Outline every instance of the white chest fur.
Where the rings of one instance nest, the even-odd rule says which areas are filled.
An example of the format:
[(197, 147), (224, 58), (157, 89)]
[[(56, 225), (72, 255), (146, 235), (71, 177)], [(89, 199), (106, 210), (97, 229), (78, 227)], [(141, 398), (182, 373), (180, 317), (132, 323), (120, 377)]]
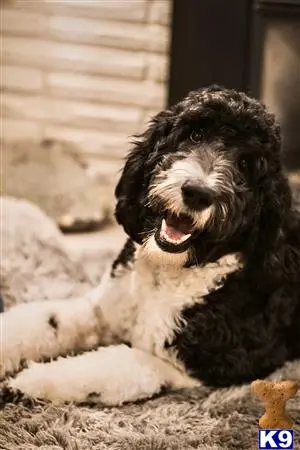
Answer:
[(139, 254), (132, 270), (125, 269), (117, 278), (110, 279), (105, 291), (105, 296), (100, 301), (101, 309), (112, 334), (123, 340), (129, 341), (133, 346), (153, 354), (160, 354), (166, 342), (171, 342), (174, 336), (175, 331), (183, 325), (181, 313), (184, 308), (204, 301), (203, 298), (209, 290), (217, 288), (217, 279), (237, 269), (237, 258), (231, 255), (216, 262), (202, 267), (185, 268), (176, 266), (157, 264)]

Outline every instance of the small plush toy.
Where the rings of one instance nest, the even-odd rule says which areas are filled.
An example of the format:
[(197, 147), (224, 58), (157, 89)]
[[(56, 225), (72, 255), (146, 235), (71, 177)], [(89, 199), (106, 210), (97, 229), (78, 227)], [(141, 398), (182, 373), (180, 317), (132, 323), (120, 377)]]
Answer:
[(273, 382), (264, 380), (257, 380), (251, 383), (251, 391), (259, 398), (264, 405), (265, 409), (265, 414), (259, 419), (259, 427), (267, 429), (288, 429), (293, 427), (293, 422), (287, 414), (285, 410), (286, 404), (288, 400), (296, 395), (298, 388), (296, 382), (292, 381)]

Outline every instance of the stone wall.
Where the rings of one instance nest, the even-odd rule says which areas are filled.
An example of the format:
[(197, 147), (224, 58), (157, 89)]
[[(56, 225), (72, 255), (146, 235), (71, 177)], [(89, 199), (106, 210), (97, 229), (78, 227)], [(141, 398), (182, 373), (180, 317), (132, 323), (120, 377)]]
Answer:
[(68, 1), (25, 0), (21, 1), (1, 1), (1, 23), (2, 37), (1, 110), (2, 134), (5, 140), (56, 138), (66, 139), (79, 144), (90, 164), (105, 174), (114, 176), (120, 165), (120, 161), (128, 149), (128, 136), (140, 130), (149, 117), (165, 105), (168, 59), (171, 0), (74, 0)]

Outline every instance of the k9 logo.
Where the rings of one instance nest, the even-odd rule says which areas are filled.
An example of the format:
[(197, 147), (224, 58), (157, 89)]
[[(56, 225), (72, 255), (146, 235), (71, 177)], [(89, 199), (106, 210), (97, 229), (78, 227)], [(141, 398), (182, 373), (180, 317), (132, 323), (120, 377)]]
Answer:
[(259, 450), (272, 449), (285, 449), (290, 450), (294, 449), (294, 430), (279, 430), (263, 429), (259, 431)]

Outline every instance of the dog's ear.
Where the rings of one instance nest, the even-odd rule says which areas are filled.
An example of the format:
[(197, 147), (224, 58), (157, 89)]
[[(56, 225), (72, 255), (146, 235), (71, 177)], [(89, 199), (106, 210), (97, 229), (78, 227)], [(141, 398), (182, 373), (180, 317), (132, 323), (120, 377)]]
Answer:
[(262, 231), (265, 231), (265, 237), (263, 238), (265, 242), (269, 241), (275, 243), (278, 234), (284, 225), (284, 221), (289, 213), (291, 206), (291, 191), (287, 180), (283, 173), (278, 173), (276, 177), (269, 181), (269, 186), (264, 195), (264, 205), (261, 214), (260, 227)]
[(269, 159), (272, 163), (270, 176), (266, 177), (265, 186), (263, 186), (263, 192), (264, 204), (261, 216), (261, 227), (266, 233), (265, 239), (270, 242), (274, 243), (286, 217), (288, 217), (289, 211), (291, 207), (291, 191), (286, 177), (282, 169), (282, 151), (281, 132), (280, 127), (272, 114), (267, 114), (270, 122), (270, 129), (269, 138), (265, 145), (268, 147)]
[[(278, 251), (278, 247), (282, 238), (282, 234), (286, 224), (285, 222), (289, 216), (291, 207), (292, 199), (291, 190), (287, 179), (281, 167), (281, 139), (279, 126), (273, 124), (273, 135), (269, 145), (269, 150), (273, 163), (272, 171), (265, 179), (265, 181), (261, 188), (262, 207), (259, 221), (257, 229), (258, 233), (258, 238), (256, 242), (256, 258), (258, 262), (257, 267), (264, 265), (274, 276), (277, 265), (281, 270), (283, 261), (279, 261), (280, 257), (280, 251)], [(271, 256), (276, 254), (276, 257)]]
[(153, 117), (144, 133), (137, 136), (133, 144), (134, 145), (128, 156), (119, 181), (115, 190), (115, 194), (117, 201), (115, 212), (115, 216), (118, 223), (122, 225), (126, 233), (137, 243), (142, 243), (142, 235), (146, 218), (152, 213), (147, 206), (147, 194), (152, 171), (158, 161), (160, 153), (160, 149), (166, 145), (168, 137), (172, 129), (174, 116), (174, 111), (170, 109), (159, 113)]

